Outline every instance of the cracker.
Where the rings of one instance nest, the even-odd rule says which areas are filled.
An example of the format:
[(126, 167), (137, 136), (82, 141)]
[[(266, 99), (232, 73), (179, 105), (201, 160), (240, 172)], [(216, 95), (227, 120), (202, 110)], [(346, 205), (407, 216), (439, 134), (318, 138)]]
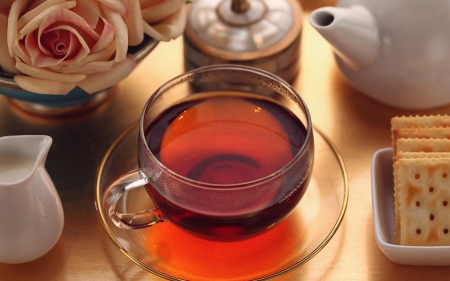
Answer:
[(398, 139), (405, 138), (423, 138), (428, 139), (433, 138), (450, 139), (450, 127), (415, 127), (413, 128), (410, 127), (406, 128), (398, 128), (392, 130), (392, 135), (393, 147), (394, 155), (396, 155), (397, 149), (396, 150), (397, 145), (396, 144)]
[(393, 174), (394, 180), (394, 234), (395, 244), (400, 245), (401, 228), (400, 227), (400, 202), (398, 182), (398, 167), (399, 163), (395, 161), (394, 166), (394, 176)]
[(450, 245), (450, 205), (449, 187), (450, 181), (450, 158), (418, 158), (416, 159), (401, 159), (395, 164), (398, 166), (397, 177), (398, 199), (400, 211), (399, 217), (400, 227), (400, 245), (421, 246)]
[[(450, 207), (446, 209), (448, 213), (443, 214), (444, 210), (437, 208), (437, 199), (448, 200), (450, 205), (450, 186), (446, 189), (440, 188), (431, 193), (428, 188), (440, 184), (448, 178), (439, 178), (436, 171), (447, 169), (450, 177), (450, 116), (444, 115), (438, 116), (411, 116), (395, 117), (391, 119), (391, 132), (394, 160), (394, 177), (395, 243), (403, 245), (450, 245), (450, 226), (441, 226), (445, 223), (445, 217), (450, 215)], [(420, 202), (421, 209), (413, 203), (415, 195), (418, 199), (414, 202)], [(412, 233), (420, 229), (421, 235)], [(415, 174), (422, 176), (415, 180)], [(434, 220), (429, 220), (432, 213)], [(445, 227), (439, 232), (438, 227)]]
[(414, 127), (443, 127), (450, 126), (450, 116), (444, 115), (432, 115), (428, 116), (411, 116), (393, 117), (391, 120), (391, 129), (393, 130), (401, 128)]
[(413, 139), (397, 139), (397, 151), (400, 152), (450, 152), (450, 139), (420, 139), (417, 138)]
[(398, 152), (395, 157), (395, 161), (397, 161), (400, 159), (419, 158), (433, 158), (446, 157), (450, 157), (450, 152)]
[(395, 243), (400, 245), (400, 235), (401, 231), (400, 226), (400, 212), (401, 214), (400, 207), (399, 197), (398, 178), (398, 168), (399, 166), (398, 161), (401, 159), (406, 159), (429, 158), (450, 158), (450, 152), (400, 152), (396, 154), (394, 166), (394, 201), (395, 199), (394, 206), (395, 209), (394, 214), (394, 220), (395, 224), (394, 231)]
[(404, 128), (409, 128), (432, 127), (450, 127), (450, 116), (446, 115), (439, 115), (421, 116), (417, 115), (415, 116), (409, 116), (393, 117), (391, 120), (391, 132), (392, 146), (395, 148), (397, 138), (394, 137), (394, 132), (399, 129)]

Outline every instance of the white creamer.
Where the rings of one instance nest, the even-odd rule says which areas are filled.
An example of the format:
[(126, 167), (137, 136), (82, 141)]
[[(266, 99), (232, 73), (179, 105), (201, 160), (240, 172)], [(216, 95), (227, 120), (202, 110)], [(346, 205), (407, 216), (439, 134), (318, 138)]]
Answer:
[(63, 210), (59, 196), (51, 179), (44, 166), (46, 158), (52, 142), (50, 136), (40, 136), (25, 135), (21, 136), (10, 136), (0, 137), (0, 263), (22, 263), (34, 260), (45, 254), (56, 244), (62, 232), (64, 221)]
[(33, 168), (35, 163), (35, 159), (29, 156), (24, 155), (17, 153), (9, 153), (5, 154), (0, 154), (0, 183), (10, 184), (19, 181), (24, 178), (33, 171)]

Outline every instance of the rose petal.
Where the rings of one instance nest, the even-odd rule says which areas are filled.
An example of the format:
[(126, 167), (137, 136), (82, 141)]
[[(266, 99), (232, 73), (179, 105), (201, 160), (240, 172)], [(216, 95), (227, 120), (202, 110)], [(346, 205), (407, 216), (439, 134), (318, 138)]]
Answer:
[(140, 5), (142, 8), (143, 9), (148, 8), (152, 6), (155, 6), (162, 3), (162, 2), (169, 1), (171, 0), (138, 0), (140, 1)]
[(81, 88), (90, 94), (106, 89), (115, 85), (120, 81), (127, 77), (131, 73), (135, 66), (135, 61), (132, 55), (127, 55), (126, 59), (114, 65), (111, 71), (93, 74), (88, 76), (82, 81), (76, 85)]
[(124, 16), (127, 14), (128, 10), (126, 1), (120, 0), (97, 0), (100, 2), (111, 9), (112, 10), (119, 13), (120, 15)]
[(166, 42), (176, 38), (184, 32), (187, 17), (185, 4), (177, 12), (164, 20), (158, 24), (152, 26), (144, 21), (144, 32), (151, 37), (159, 41), (164, 41)]
[(14, 55), (12, 51), (13, 51), (13, 47), (16, 41), (18, 41), (17, 36), (17, 23), (19, 16), (27, 6), (27, 1), (25, 0), (17, 0), (12, 4), (8, 18), (8, 25), (7, 40), (9, 53), (12, 58)]
[(52, 67), (48, 68), (51, 70), (61, 73), (81, 73), (90, 75), (95, 73), (102, 72), (110, 71), (112, 67), (116, 62), (114, 61), (93, 61), (95, 62), (90, 62), (83, 65), (68, 66), (66, 65), (59, 65)]
[(16, 41), (16, 43), (13, 48), (14, 52), (16, 55), (16, 60), (20, 60), (29, 65), (31, 65), (32, 64), (31, 59), (28, 52), (23, 44), (20, 43), (20, 41)]
[(67, 65), (61, 64), (49, 67), (49, 69), (56, 72), (65, 73), (73, 73), (92, 74), (98, 72), (109, 71), (116, 62), (113, 60), (109, 60), (114, 52), (116, 47), (112, 44), (110, 45), (114, 48), (109, 47), (100, 52), (90, 55), (80, 62), (76, 64)]
[[(65, 25), (70, 24), (74, 26), (79, 30), (84, 32), (96, 41), (98, 41), (100, 36), (91, 28), (83, 18), (73, 12), (69, 10), (64, 9), (56, 9), (50, 13), (46, 15), (46, 16), (40, 25), (38, 30), (42, 31), (48, 28), (49, 26), (60, 23), (64, 23)], [(87, 40), (87, 38), (84, 39)]]
[[(28, 11), (27, 13), (20, 17), (17, 24), (17, 28), (20, 29), (24, 26), (34, 18), (44, 11), (51, 7), (52, 6), (59, 3), (65, 2), (65, 0), (47, 0), (39, 5), (35, 8)], [(76, 5), (76, 1), (73, 1), (75, 5)]]
[(58, 9), (69, 9), (75, 7), (76, 3), (77, 2), (71, 1), (69, 2), (65, 2), (57, 4), (56, 4), (45, 10), (38, 15), (32, 19), (27, 23), (26, 23), (24, 27), (20, 29), (20, 39), (23, 39), (25, 35), (33, 31), (39, 27), (46, 16), (54, 11)]
[(65, 64), (65, 62), (63, 62), (57, 66), (52, 67), (51, 69), (59, 72), (66, 73), (78, 73), (78, 71), (73, 71), (76, 69), (81, 69), (83, 65), (95, 61), (115, 61), (112, 58), (115, 52), (115, 42), (112, 42), (109, 46), (101, 51), (96, 53), (90, 54), (87, 57), (80, 61), (76, 63)]
[(53, 71), (63, 73), (76, 73), (91, 74), (85, 72), (84, 64), (85, 65), (92, 62), (98, 61), (111, 63), (111, 67), (116, 62), (112, 59), (115, 52), (115, 42), (112, 42), (108, 47), (101, 51), (93, 54), (90, 54), (85, 58), (79, 62), (67, 65), (63, 61), (61, 64), (49, 67), (48, 68)]
[(116, 55), (115, 60), (117, 62), (124, 60), (126, 58), (128, 47), (128, 34), (127, 27), (121, 15), (115, 12), (106, 6), (102, 6), (102, 10), (103, 10), (109, 23), (115, 28)]
[(32, 65), (38, 67), (47, 67), (56, 65), (65, 62), (65, 64), (76, 63), (80, 61), (84, 58), (89, 54), (90, 50), (88, 46), (84, 41), (82, 36), (73, 28), (69, 26), (59, 26), (54, 28), (46, 30), (46, 32), (58, 31), (62, 30), (70, 32), (70, 43), (68, 52), (66, 53), (64, 57), (55, 56), (53, 52), (49, 51), (42, 43), (42, 35), (40, 34), (41, 30), (39, 30), (38, 37), (36, 40), (35, 36), (35, 32), (28, 34), (25, 38), (25, 46), (30, 56)]
[(102, 61), (113, 60), (112, 54), (113, 55), (116, 51), (116, 44), (114, 39), (107, 47), (98, 52), (92, 53), (92, 52), (85, 58), (81, 61), (78, 63), (86, 63), (88, 62), (97, 60)]
[[(64, 25), (62, 26), (58, 26), (54, 28), (46, 30), (50, 32), (52, 31), (63, 30), (69, 31), (70, 35), (70, 40), (71, 44), (70, 44), (68, 53), (66, 55), (63, 60), (65, 64), (77, 63), (87, 56), (90, 52), (89, 46), (87, 44), (84, 40), (85, 38), (75, 29), (69, 26)], [(39, 44), (41, 41), (39, 39)]]
[(88, 55), (90, 51), (88, 47), (84, 45), (84, 41), (80, 40), (79, 36), (78, 34), (78, 37), (76, 32), (70, 32), (70, 41), (66, 55), (64, 59), (64, 61), (66, 64), (79, 62), (83, 59)]
[(142, 14), (139, 2), (139, 0), (128, 0), (128, 4), (129, 10), (128, 14), (124, 18), (125, 22), (128, 28), (128, 45), (135, 46), (139, 44), (143, 41), (144, 37), (144, 29), (142, 21)]
[(91, 52), (97, 52), (104, 49), (105, 48), (110, 45), (110, 44), (114, 39), (115, 30), (113, 26), (106, 21), (105, 19), (101, 18), (104, 24), (103, 30), (101, 35), (99, 39), (96, 44), (92, 47)]
[(68, 83), (59, 81), (40, 79), (28, 76), (22, 75), (15, 75), (14, 80), (21, 88), (29, 92), (40, 94), (64, 95), (72, 90), (72, 89), (76, 87), (76, 83), (74, 82)]
[(142, 16), (144, 20), (148, 23), (155, 23), (160, 21), (173, 14), (178, 11), (181, 7), (185, 5), (185, 0), (173, 0), (171, 1), (165, 1), (160, 3), (160, 4), (149, 7), (146, 7), (142, 9)]
[(112, 68), (116, 63), (115, 61), (95, 61), (87, 63), (86, 64), (79, 68), (79, 72), (89, 74), (93, 74), (97, 73), (110, 71)]
[[(52, 32), (48, 32), (48, 31), (43, 33), (40, 39), (41, 44), (44, 46), (45, 50), (43, 49), (42, 51), (50, 56), (57, 55), (58, 52), (61, 57), (67, 53), (68, 46), (70, 43), (70, 34), (68, 34), (68, 31), (58, 30)], [(66, 46), (65, 50), (67, 50), (65, 52), (61, 52), (54, 48), (57, 43), (63, 41)], [(37, 32), (32, 32), (27, 36), (25, 37), (25, 41), (30, 40), (29, 37), (31, 38), (31, 35), (33, 35)], [(36, 40), (34, 40), (34, 41), (37, 46)]]
[(25, 46), (30, 56), (31, 60), (31, 64), (37, 67), (45, 67), (59, 64), (60, 62), (64, 60), (64, 57), (60, 58), (54, 57), (50, 55), (50, 51), (47, 51), (48, 53), (41, 51), (37, 42), (37, 40), (35, 36), (35, 32), (32, 32), (25, 37)]
[(8, 47), (7, 42), (7, 24), (8, 20), (6, 15), (0, 13), (0, 56), (1, 66), (5, 72), (12, 74), (16, 74), (20, 73), (15, 67), (15, 59), (9, 55)]
[(16, 68), (23, 73), (36, 78), (45, 79), (63, 82), (78, 82), (86, 78), (86, 74), (70, 74), (58, 73), (48, 70), (44, 68), (38, 68), (24, 63), (20, 61), (16, 61)]
[(79, 15), (86, 20), (90, 27), (94, 29), (96, 27), (101, 14), (101, 11), (99, 2), (90, 0), (77, 0), (77, 4), (74, 8), (70, 9), (75, 13)]

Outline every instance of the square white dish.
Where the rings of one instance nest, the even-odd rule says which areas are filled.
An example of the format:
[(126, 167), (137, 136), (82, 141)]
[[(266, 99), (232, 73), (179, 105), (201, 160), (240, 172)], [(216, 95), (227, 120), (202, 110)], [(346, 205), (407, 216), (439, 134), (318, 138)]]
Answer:
[(392, 148), (384, 148), (375, 152), (372, 159), (371, 176), (372, 174), (372, 203), (374, 226), (376, 240), (379, 247), (384, 254), (392, 261), (399, 264), (425, 266), (446, 266), (450, 265), (450, 246), (402, 246), (394, 244), (394, 199), (393, 176), (393, 165), (392, 161), (393, 155)]

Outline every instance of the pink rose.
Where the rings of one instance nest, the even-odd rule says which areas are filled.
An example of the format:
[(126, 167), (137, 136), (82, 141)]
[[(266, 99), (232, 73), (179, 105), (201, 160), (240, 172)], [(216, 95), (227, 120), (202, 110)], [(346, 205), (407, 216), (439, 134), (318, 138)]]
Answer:
[(14, 79), (19, 86), (30, 92), (50, 94), (65, 94), (77, 86), (89, 93), (93, 93), (112, 86), (127, 76), (133, 70), (135, 63), (133, 57), (127, 54), (129, 42), (137, 44), (142, 40), (143, 34), (139, 34), (133, 31), (129, 35), (128, 23), (133, 23), (137, 19), (142, 19), (138, 0), (14, 0), (3, 0), (0, 9), (5, 8), (6, 12), (0, 13), (0, 60), (2, 68), (8, 73), (15, 74)]

